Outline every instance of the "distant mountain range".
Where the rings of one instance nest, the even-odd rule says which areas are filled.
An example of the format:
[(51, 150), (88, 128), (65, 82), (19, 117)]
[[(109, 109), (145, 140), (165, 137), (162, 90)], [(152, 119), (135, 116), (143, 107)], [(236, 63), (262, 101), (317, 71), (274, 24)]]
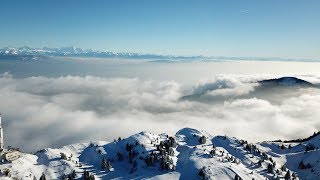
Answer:
[(141, 59), (145, 59), (164, 60), (164, 59), (168, 60), (173, 59), (171, 60), (187, 59), (185, 60), (191, 59), (189, 60), (196, 59), (206, 59), (206, 57), (200, 56), (178, 56), (164, 55), (148, 54), (144, 54), (124, 52), (116, 53), (118, 52), (104, 51), (97, 51), (90, 49), (85, 50), (74, 46), (69, 47), (55, 48), (50, 48), (46, 47), (42, 48), (32, 48), (26, 46), (22, 47), (16, 48), (11, 47), (7, 47), (0, 49), (0, 57), (24, 59), (25, 60), (30, 59), (34, 59), (45, 56), (76, 57), (86, 57), (109, 58), (118, 58)]
[(297, 61), (316, 62), (320, 62), (320, 60), (312, 59), (294, 59), (271, 57), (273, 58), (253, 57), (237, 57), (215, 56), (184, 56), (166, 55), (148, 54), (144, 54), (125, 52), (121, 52), (101, 51), (89, 49), (85, 49), (78, 48), (74, 46), (57, 48), (50, 48), (46, 47), (40, 48), (33, 48), (24, 46), (22, 47), (8, 47), (0, 48), (0, 59), (10, 59), (31, 60), (35, 60), (41, 57), (49, 57), (53, 56), (58, 57), (83, 57), (106, 58), (115, 58), (138, 59), (145, 59), (157, 61), (163, 61), (161, 60), (170, 61), (190, 60), (203, 61), (213, 61), (236, 60), (248, 60), (271, 61)]

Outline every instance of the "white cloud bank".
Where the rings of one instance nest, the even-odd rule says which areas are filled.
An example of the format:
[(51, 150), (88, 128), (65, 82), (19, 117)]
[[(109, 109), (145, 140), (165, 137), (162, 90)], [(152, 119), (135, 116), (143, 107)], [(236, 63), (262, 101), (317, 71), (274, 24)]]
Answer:
[[(261, 93), (255, 91), (256, 83), (249, 83), (264, 78), (257, 76), (218, 76), (208, 81), (199, 83), (192, 89), (188, 89), (182, 84), (171, 81), (144, 81), (139, 79), (105, 78), (89, 76), (82, 77), (78, 76), (67, 76), (56, 78), (41, 77), (13, 78), (9, 73), (0, 77), (0, 110), (3, 114), (3, 123), (5, 130), (5, 137), (7, 145), (18, 147), (28, 151), (32, 151), (47, 147), (53, 147), (81, 141), (100, 140), (112, 140), (120, 136), (124, 137), (140, 131), (146, 130), (157, 133), (162, 132), (172, 133), (184, 127), (191, 127), (205, 130), (213, 134), (225, 134), (254, 141), (278, 139), (283, 138), (288, 139), (307, 136), (320, 129), (320, 91), (316, 89), (302, 89), (288, 90), (276, 92), (272, 91)], [(188, 100), (181, 100), (181, 97), (191, 94), (201, 94), (198, 99)], [(309, 79), (317, 83), (320, 78), (315, 76), (306, 76), (305, 79)]]

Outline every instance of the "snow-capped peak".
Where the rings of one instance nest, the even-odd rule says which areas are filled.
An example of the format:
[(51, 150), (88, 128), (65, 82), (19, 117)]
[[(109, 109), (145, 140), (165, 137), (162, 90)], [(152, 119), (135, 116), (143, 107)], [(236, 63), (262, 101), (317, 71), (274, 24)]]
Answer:
[(253, 144), (246, 141), (226, 136), (213, 136), (205, 132), (189, 128), (183, 128), (177, 132), (175, 136), (170, 136), (166, 134), (155, 134), (147, 132), (142, 132), (123, 139), (119, 138), (112, 142), (99, 141), (95, 142), (74, 144), (55, 149), (49, 148), (39, 151), (33, 155), (24, 153), (22, 157), (12, 162), (8, 162), (0, 164), (3, 173), (2, 178), (5, 178), (6, 171), (10, 173), (12, 178), (32, 179), (44, 176), (48, 179), (60, 179), (71, 178), (78, 179), (82, 178), (109, 179), (235, 179), (270, 179), (275, 178), (282, 179), (286, 178), (317, 179), (320, 174), (320, 165), (319, 161), (320, 153), (319, 149), (320, 145), (318, 134), (316, 134), (310, 138), (300, 140), (300, 142), (266, 142)]

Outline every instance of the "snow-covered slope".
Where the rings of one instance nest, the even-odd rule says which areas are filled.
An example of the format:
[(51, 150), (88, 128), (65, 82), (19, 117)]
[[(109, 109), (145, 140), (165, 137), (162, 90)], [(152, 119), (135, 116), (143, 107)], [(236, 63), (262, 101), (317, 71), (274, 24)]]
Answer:
[(99, 179), (236, 179), (274, 179), (272, 178), (284, 179), (286, 175), (292, 179), (295, 175), (299, 179), (320, 179), (320, 153), (319, 149), (320, 145), (320, 136), (318, 135), (306, 140), (301, 140), (301, 142), (266, 142), (251, 144), (246, 141), (226, 136), (213, 136), (203, 131), (187, 128), (178, 131), (173, 137), (166, 134), (154, 134), (146, 132), (142, 132), (123, 139), (119, 139), (112, 142), (107, 142), (101, 141), (97, 142), (73, 144), (56, 149), (47, 148), (39, 151), (34, 154), (30, 154), (24, 153), (22, 157), (12, 162), (7, 162), (0, 164), (0, 168), (2, 173), (10, 171), (11, 177), (0, 176), (0, 179), (8, 179), (12, 178), (21, 179), (39, 179), (44, 172), (46, 179), (83, 179), (85, 173), (92, 178)]

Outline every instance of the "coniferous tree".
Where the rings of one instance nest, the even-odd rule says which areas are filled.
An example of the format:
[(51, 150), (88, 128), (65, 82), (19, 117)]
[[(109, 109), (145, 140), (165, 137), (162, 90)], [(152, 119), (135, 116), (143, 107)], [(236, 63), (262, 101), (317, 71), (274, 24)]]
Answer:
[(298, 168), (301, 169), (306, 169), (306, 167), (304, 163), (303, 162), (302, 160), (299, 164)]
[(252, 148), (251, 150), (251, 145), (247, 144), (245, 148), (247, 151), (251, 152)]
[(92, 174), (90, 174), (89, 179), (90, 180), (95, 180), (95, 176)]
[(89, 172), (85, 170), (84, 169), (83, 179), (85, 180), (89, 180), (90, 176)]
[(286, 179), (284, 180), (291, 180), (291, 175), (289, 170), (288, 169), (287, 173), (286, 173), (284, 178)]
[(206, 137), (205, 136), (201, 136), (199, 139), (199, 143), (201, 144), (205, 144), (206, 142)]
[(71, 175), (74, 179), (76, 176), (76, 171), (74, 169), (71, 174)]
[(122, 161), (123, 159), (123, 155), (119, 152), (118, 151), (117, 156), (119, 161)]
[(210, 151), (210, 156), (212, 157), (216, 155), (216, 153), (214, 149)]
[(241, 180), (240, 176), (237, 174), (236, 174), (234, 178), (234, 180)]
[(202, 179), (205, 179), (206, 174), (205, 173), (205, 167), (204, 167), (199, 171), (198, 175), (202, 177)]
[(274, 173), (274, 169), (273, 165), (269, 163), (267, 167), (268, 173), (272, 173), (273, 174)]
[(132, 149), (131, 151), (130, 149), (129, 154), (129, 163), (132, 163), (133, 161), (133, 157), (134, 159), (135, 154)]
[(286, 167), (285, 164), (281, 166), (281, 170), (284, 171), (286, 171)]
[(145, 161), (148, 167), (149, 166), (153, 166), (155, 162), (156, 158), (156, 156), (153, 152), (147, 156), (145, 160)]
[(101, 170), (105, 170), (107, 167), (107, 160), (104, 158), (102, 158), (101, 166)]
[(71, 174), (68, 176), (68, 180), (74, 180), (73, 176)]
[(107, 168), (110, 172), (112, 168), (112, 167), (111, 163), (108, 159), (107, 164)]
[(173, 156), (174, 156), (174, 149), (171, 147), (170, 146), (168, 153), (168, 155)]
[(126, 150), (129, 151), (132, 149), (132, 145), (129, 143), (127, 143), (126, 146)]
[(46, 180), (46, 177), (44, 172), (43, 172), (39, 180)]
[(296, 173), (292, 173), (292, 179), (295, 179), (297, 177)]
[(161, 160), (161, 164), (160, 165), (162, 170), (164, 170), (168, 169), (167, 166), (168, 168), (167, 163), (168, 165), (168, 159), (166, 155), (162, 156)]
[(176, 148), (177, 144), (175, 138), (171, 137), (170, 136), (168, 141), (169, 147), (171, 147)]

